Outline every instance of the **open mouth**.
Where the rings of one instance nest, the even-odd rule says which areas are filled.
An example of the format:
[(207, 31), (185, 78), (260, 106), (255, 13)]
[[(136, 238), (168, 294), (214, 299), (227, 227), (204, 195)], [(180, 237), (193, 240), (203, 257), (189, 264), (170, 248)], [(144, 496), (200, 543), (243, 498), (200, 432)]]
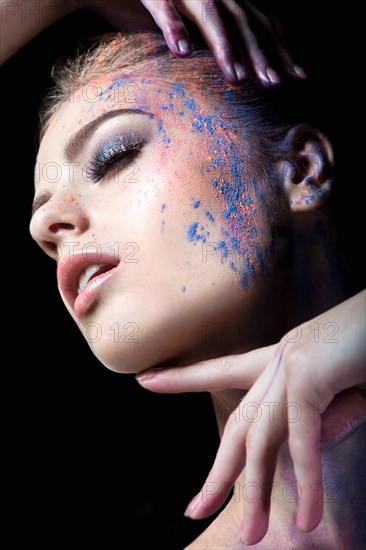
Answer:
[(105, 283), (117, 270), (120, 264), (120, 260), (108, 254), (99, 254), (97, 259), (95, 252), (78, 251), (74, 254), (63, 257), (59, 264), (57, 273), (58, 281), (58, 285), (61, 293), (79, 318), (85, 314), (98, 296), (101, 285)]
[(86, 267), (81, 273), (79, 277), (77, 294), (79, 295), (90, 281), (94, 278), (116, 267), (115, 265), (107, 264), (91, 264)]

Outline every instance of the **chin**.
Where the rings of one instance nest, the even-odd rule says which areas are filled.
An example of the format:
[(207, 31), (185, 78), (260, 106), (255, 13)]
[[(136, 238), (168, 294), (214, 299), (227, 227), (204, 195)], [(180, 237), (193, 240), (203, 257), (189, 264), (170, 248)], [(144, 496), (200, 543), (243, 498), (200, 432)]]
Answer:
[[(219, 321), (232, 322), (233, 312), (232, 304), (237, 302), (237, 289), (230, 287), (228, 292), (221, 292), (218, 300), (201, 299), (194, 294), (192, 298), (181, 295), (172, 297), (172, 293), (149, 293), (148, 295), (124, 294), (120, 302), (115, 298), (104, 303), (103, 307), (91, 313), (83, 324), (83, 333), (93, 352), (102, 364), (112, 371), (122, 373), (137, 373), (152, 367), (176, 366), (213, 354), (215, 346), (222, 346), (227, 343), (224, 337), (220, 337), (208, 347), (201, 328), (211, 321), (216, 326)], [(87, 334), (84, 328), (89, 325), (91, 331)], [(204, 292), (199, 288), (195, 294)], [(235, 316), (234, 329), (237, 316)], [(238, 305), (239, 310), (243, 306)]]
[[(150, 331), (138, 331), (134, 325), (129, 324), (124, 333), (119, 335), (116, 330), (93, 342), (89, 340), (89, 344), (94, 354), (105, 367), (114, 372), (129, 374), (135, 374), (154, 366), (160, 366), (167, 365), (171, 363), (176, 364), (179, 351), (176, 347), (175, 344), (179, 347), (179, 343), (173, 339), (169, 339), (167, 335), (167, 331), (157, 331), (155, 327)], [(168, 340), (170, 345), (166, 345)]]
[(142, 342), (124, 341), (114, 341), (113, 337), (110, 339), (105, 338), (93, 343), (88, 342), (94, 354), (103, 365), (110, 370), (118, 373), (133, 374), (138, 373), (154, 365), (154, 359), (151, 352)]

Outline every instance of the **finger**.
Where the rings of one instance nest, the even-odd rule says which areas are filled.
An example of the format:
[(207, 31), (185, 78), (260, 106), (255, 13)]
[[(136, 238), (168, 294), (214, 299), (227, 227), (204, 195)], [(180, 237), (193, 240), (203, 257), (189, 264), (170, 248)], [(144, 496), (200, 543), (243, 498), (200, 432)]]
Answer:
[(323, 512), (323, 493), (322, 470), (320, 447), (321, 439), (321, 424), (319, 412), (319, 404), (308, 383), (308, 376), (288, 376), (288, 404), (293, 403), (299, 413), (288, 422), (289, 432), (289, 448), (293, 463), (298, 486), (299, 502), (297, 516), (297, 526), (300, 531), (307, 532), (316, 528), (322, 518)]
[(281, 40), (270, 18), (269, 18), (250, 3), (250, 8), (252, 13), (261, 24), (265, 30), (272, 39), (275, 46), (277, 56), (282, 65), (282, 66), (289, 75), (294, 77), (303, 79), (307, 78), (306, 71), (298, 65), (294, 63), (290, 55), (286, 49), (283, 45)]
[(249, 426), (247, 422), (241, 421), (240, 414), (240, 410), (236, 409), (231, 415), (225, 427), (224, 433), (212, 468), (200, 492), (191, 502), (185, 511), (185, 515), (193, 519), (201, 519), (209, 516), (214, 513), (224, 504), (233, 485), (245, 466), (245, 440), (247, 431)]
[(175, 56), (184, 57), (189, 55), (192, 53), (190, 40), (186, 27), (174, 5), (172, 0), (140, 0), (151, 14), (157, 24), (162, 31), (165, 39), (170, 50)]
[(255, 544), (262, 540), (268, 529), (271, 498), (278, 450), (286, 438), (287, 432), (286, 419), (282, 416), (282, 411), (286, 402), (286, 388), (283, 368), (278, 370), (269, 391), (261, 403), (260, 414), (257, 422), (252, 424), (248, 431), (246, 442), (246, 454), (247, 458), (245, 472), (245, 490), (242, 495), (244, 500), (243, 513), (244, 519), (241, 530), (241, 537), (243, 542), (248, 545)]
[(212, 0), (203, 3), (199, 2), (192, 2), (184, 4), (177, 0), (178, 9), (194, 23), (200, 31), (206, 43), (210, 49), (217, 64), (223, 74), (225, 79), (230, 83), (237, 83), (247, 77), (247, 73), (241, 61), (240, 56), (232, 44), (231, 35), (229, 38), (229, 30), (227, 29), (216, 3)]
[(201, 519), (207, 517), (217, 511), (225, 501), (230, 491), (245, 465), (246, 459), (245, 441), (249, 429), (257, 417), (259, 404), (263, 395), (263, 388), (269, 383), (272, 372), (267, 369), (254, 387), (248, 393), (236, 409), (230, 415), (225, 427), (221, 442), (212, 468), (201, 490), (188, 506), (185, 515), (195, 519)]
[(298, 65), (294, 63), (293, 59), (283, 45), (272, 25), (268, 19), (268, 32), (271, 36), (273, 40), (275, 46), (276, 52), (277, 57), (284, 70), (291, 76), (298, 79), (306, 79), (307, 75), (303, 68)]
[(249, 61), (252, 70), (255, 76), (265, 85), (278, 84), (282, 81), (279, 76), (269, 64), (266, 54), (259, 46), (255, 33), (251, 30), (248, 18), (244, 10), (239, 6), (235, 0), (225, 0), (224, 5), (234, 20), (241, 40), (241, 46), (239, 46), (243, 56)]
[(190, 392), (214, 391), (232, 388), (249, 389), (259, 377), (267, 365), (271, 360), (276, 346), (272, 345), (267, 347), (258, 349), (245, 354), (231, 355), (200, 362), (192, 365), (158, 369), (149, 369), (136, 375), (136, 380), (144, 387), (155, 392), (171, 393)]

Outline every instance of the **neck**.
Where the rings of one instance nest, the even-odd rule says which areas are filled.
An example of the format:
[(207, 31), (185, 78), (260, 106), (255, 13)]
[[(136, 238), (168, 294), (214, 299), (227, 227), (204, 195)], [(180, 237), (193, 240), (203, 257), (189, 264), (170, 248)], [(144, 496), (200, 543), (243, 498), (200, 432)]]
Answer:
[[(260, 312), (267, 311), (260, 304), (271, 303), (272, 317), (266, 316), (266, 330), (260, 315), (252, 315), (251, 319), (258, 318), (258, 325), (250, 332), (260, 334), (262, 341), (253, 338), (243, 344), (242, 352), (277, 341), (291, 328), (317, 315), (349, 297), (352, 292), (348, 277), (335, 242), (335, 235), (325, 215), (302, 218), (298, 217), (292, 231), (292, 254), (287, 256), (286, 269), (273, 280), (272, 298), (261, 292), (261, 303), (257, 302), (254, 309)], [(324, 519), (312, 533), (304, 534), (297, 532), (295, 525), (296, 509), (295, 487), (296, 479), (287, 445), (283, 445), (278, 457), (272, 497), (270, 529), (266, 537), (264, 547), (278, 548), (307, 547), (323, 548), (325, 543), (327, 548), (344, 548), (350, 541), (355, 548), (360, 541), (357, 531), (361, 524), (353, 513), (353, 502), (350, 498), (349, 487), (353, 487), (356, 499), (362, 500), (361, 484), (357, 480), (360, 471), (356, 465), (345, 472), (344, 466), (348, 463), (358, 461), (361, 470), (361, 457), (365, 450), (365, 426), (338, 446), (329, 449), (322, 454), (325, 488)], [(240, 390), (224, 390), (212, 395), (219, 429), (221, 436), (229, 415), (235, 410), (245, 393)], [(244, 470), (237, 480), (234, 493), (226, 512), (225, 528), (238, 531), (242, 518), (242, 507), (247, 488)], [(343, 482), (347, 474), (347, 483)]]

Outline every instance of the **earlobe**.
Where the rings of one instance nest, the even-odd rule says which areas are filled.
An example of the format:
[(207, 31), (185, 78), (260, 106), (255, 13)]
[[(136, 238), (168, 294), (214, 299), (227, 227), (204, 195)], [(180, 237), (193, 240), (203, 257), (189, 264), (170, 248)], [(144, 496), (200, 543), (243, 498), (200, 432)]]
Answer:
[(332, 182), (333, 154), (332, 148), (327, 138), (320, 132), (312, 129), (307, 126), (297, 126), (290, 131), (285, 140), (284, 159), (279, 162), (279, 172), (284, 193), (287, 198), (289, 209), (293, 212), (309, 212), (320, 208), (327, 200), (331, 192)]

